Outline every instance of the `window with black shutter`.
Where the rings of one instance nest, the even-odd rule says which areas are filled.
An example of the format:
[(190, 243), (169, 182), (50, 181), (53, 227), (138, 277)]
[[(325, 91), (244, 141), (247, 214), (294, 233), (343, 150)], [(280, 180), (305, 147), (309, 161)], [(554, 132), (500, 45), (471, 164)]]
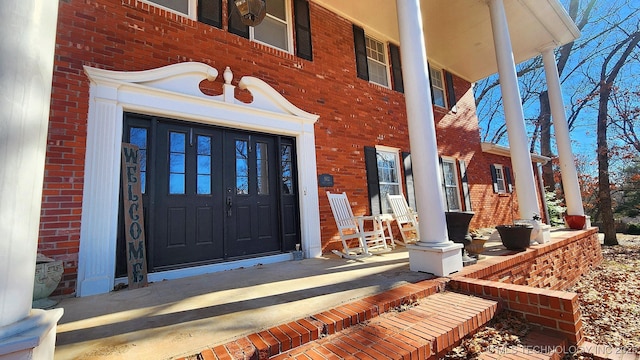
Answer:
[(513, 190), (512, 180), (511, 177), (511, 172), (509, 167), (498, 164), (491, 164), (490, 167), (494, 193), (511, 193)]

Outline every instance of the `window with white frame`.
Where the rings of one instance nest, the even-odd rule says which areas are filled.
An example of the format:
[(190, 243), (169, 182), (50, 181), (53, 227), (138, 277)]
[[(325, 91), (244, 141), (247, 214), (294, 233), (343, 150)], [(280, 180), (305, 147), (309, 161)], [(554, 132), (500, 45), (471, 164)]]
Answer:
[(257, 27), (251, 27), (251, 39), (274, 47), (285, 51), (290, 52), (291, 46), (291, 18), (290, 14), (289, 1), (281, 0), (267, 0), (267, 13), (263, 21)]
[(382, 200), (382, 213), (391, 213), (392, 211), (386, 199), (387, 194), (395, 195), (402, 194), (400, 179), (400, 164), (398, 150), (390, 148), (376, 148), (376, 155), (378, 174), (379, 187), (380, 191), (379, 193)]
[(195, 18), (196, 8), (196, 4), (197, 0), (142, 0), (155, 5), (159, 5), (159, 6), (168, 10), (190, 18)]
[(442, 158), (442, 166), (443, 184), (445, 196), (445, 207), (450, 211), (461, 211), (459, 182), (458, 179), (458, 171), (455, 159)]
[(365, 35), (368, 68), (370, 81), (389, 88), (388, 71), (388, 65), (386, 53), (386, 47), (384, 43)]
[(495, 174), (496, 193), (506, 193), (507, 191), (505, 172), (503, 166), (499, 164), (494, 164)]
[(446, 102), (445, 83), (442, 69), (429, 65), (430, 73), (431, 87), (433, 100), (433, 104), (441, 107), (446, 108)]

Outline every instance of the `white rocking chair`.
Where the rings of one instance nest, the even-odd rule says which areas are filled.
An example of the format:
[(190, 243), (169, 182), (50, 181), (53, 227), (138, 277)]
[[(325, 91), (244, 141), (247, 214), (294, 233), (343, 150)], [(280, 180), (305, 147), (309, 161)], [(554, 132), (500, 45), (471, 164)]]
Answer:
[(402, 242), (398, 241), (396, 242), (406, 245), (410, 242), (414, 242), (420, 239), (417, 213), (409, 207), (403, 195), (395, 195), (387, 194), (387, 199), (391, 207), (393, 213), (393, 217), (399, 227), (402, 238)]
[[(343, 251), (333, 250), (334, 253), (342, 257), (350, 259), (356, 259), (372, 255), (370, 250), (389, 251), (390, 249), (387, 245), (383, 225), (379, 216), (354, 216), (349, 202), (346, 193), (338, 194), (333, 194), (327, 191), (327, 195), (343, 246)], [(349, 242), (354, 239), (358, 240), (357, 246), (353, 247), (349, 247)]]

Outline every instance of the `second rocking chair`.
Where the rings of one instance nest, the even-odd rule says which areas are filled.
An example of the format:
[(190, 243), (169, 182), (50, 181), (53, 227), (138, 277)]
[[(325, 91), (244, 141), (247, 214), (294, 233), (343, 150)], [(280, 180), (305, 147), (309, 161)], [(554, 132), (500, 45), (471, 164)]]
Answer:
[(393, 213), (393, 217), (399, 228), (403, 241), (403, 245), (413, 242), (418, 241), (420, 237), (419, 234), (419, 230), (417, 213), (409, 207), (406, 200), (403, 195), (395, 195), (387, 194), (387, 199), (391, 207)]

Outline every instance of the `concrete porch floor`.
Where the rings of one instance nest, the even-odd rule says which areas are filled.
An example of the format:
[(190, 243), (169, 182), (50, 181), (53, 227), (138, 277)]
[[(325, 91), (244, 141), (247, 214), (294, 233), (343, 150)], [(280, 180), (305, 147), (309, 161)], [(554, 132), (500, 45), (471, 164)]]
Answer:
[(380, 293), (404, 284), (413, 283), (434, 277), (428, 274), (409, 271), (408, 252), (402, 246), (393, 251), (379, 254), (357, 261), (341, 259), (333, 255), (304, 260), (256, 266), (175, 280), (152, 283), (146, 288), (116, 291), (106, 294), (80, 298), (65, 298), (57, 305), (66, 311), (58, 326), (55, 359), (169, 359), (194, 354), (206, 347), (222, 343), (269, 327), (323, 311), (353, 300)]
[[(360, 260), (346, 260), (330, 254), (320, 258), (256, 266), (175, 280), (156, 282), (143, 289), (115, 291), (107, 294), (88, 297), (63, 299), (58, 306), (64, 308), (65, 313), (58, 326), (55, 359), (174, 359), (192, 355), (204, 350), (283, 324), (323, 312), (372, 295), (387, 293), (391, 289), (433, 278), (430, 274), (409, 271), (408, 253), (404, 247), (398, 247), (393, 251), (379, 254)], [(462, 276), (477, 269), (492, 268), (519, 255), (504, 248), (497, 237), (492, 237), (485, 246), (484, 257), (477, 265), (466, 267), (457, 276)], [(556, 241), (562, 241), (580, 232), (553, 231), (549, 248), (557, 248)], [(523, 254), (530, 254), (547, 245), (538, 245)]]

